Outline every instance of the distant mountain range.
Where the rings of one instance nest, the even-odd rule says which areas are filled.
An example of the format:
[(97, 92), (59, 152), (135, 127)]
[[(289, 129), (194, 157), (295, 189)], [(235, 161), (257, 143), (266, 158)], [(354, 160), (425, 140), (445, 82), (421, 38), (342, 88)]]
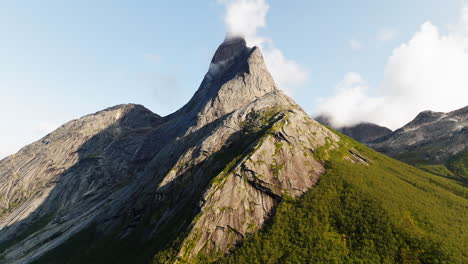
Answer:
[(364, 122), (352, 126), (338, 127), (333, 127), (328, 117), (322, 115), (315, 118), (316, 121), (322, 124), (332, 127), (339, 132), (351, 137), (360, 142), (365, 143), (369, 143), (388, 135), (393, 132), (388, 128), (380, 126), (376, 124)]
[[(381, 127), (375, 124), (363, 123), (348, 127), (336, 128), (339, 131), (381, 152), (421, 168), (443, 176), (468, 179), (468, 159), (462, 158), (468, 155), (468, 106), (448, 113), (428, 111), (420, 112), (411, 122), (393, 132), (387, 128)], [(323, 124), (330, 125), (330, 123), (326, 117), (320, 116), (316, 120)]]
[[(131, 263), (416, 263), (468, 263), (467, 188), (456, 181), (425, 172), (379, 153), (313, 120), (296, 103), (277, 88), (264, 62), (260, 49), (247, 47), (244, 38), (230, 38), (221, 44), (214, 55), (207, 73), (191, 100), (175, 113), (162, 117), (139, 105), (131, 104), (115, 106), (67, 123), (40, 140), (25, 147), (15, 154), (0, 161), (0, 263), (16, 264)], [(406, 150), (407, 144), (424, 147), (432, 136), (442, 143), (441, 152), (429, 150), (430, 158), (440, 161), (461, 150), (466, 129), (457, 129), (467, 121), (450, 121), (462, 117), (461, 113), (422, 117), (406, 129), (393, 132), (369, 123), (341, 130), (373, 146), (384, 146), (393, 155)], [(462, 139), (455, 141), (443, 135), (448, 128)], [(409, 133), (415, 133), (418, 140), (411, 142)]]

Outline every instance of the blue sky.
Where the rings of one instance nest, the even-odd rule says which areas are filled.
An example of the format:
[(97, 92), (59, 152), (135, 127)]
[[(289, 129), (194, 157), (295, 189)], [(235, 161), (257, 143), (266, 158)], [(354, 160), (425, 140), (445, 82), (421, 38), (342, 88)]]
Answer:
[[(182, 106), (195, 92), (208, 68), (211, 57), (218, 45), (223, 41), (226, 31), (224, 22), (225, 6), (214, 0), (198, 1), (110, 1), (106, 0), (56, 1), (18, 1), (0, 2), (0, 158), (13, 153), (26, 144), (38, 139), (60, 124), (107, 107), (123, 103), (139, 103), (161, 115), (166, 115)], [(447, 32), (448, 26), (459, 23), (462, 1), (419, 0), (405, 1), (335, 1), (289, 1), (271, 0), (266, 18), (266, 27), (260, 28), (258, 34), (273, 39), (276, 48), (307, 72), (308, 79), (292, 86), (290, 94), (306, 111), (313, 114), (321, 98), (333, 97), (337, 86), (349, 72), (357, 72), (365, 78), (370, 94), (383, 82), (385, 69), (392, 51), (403, 43), (408, 42), (426, 20), (438, 26), (441, 32)]]

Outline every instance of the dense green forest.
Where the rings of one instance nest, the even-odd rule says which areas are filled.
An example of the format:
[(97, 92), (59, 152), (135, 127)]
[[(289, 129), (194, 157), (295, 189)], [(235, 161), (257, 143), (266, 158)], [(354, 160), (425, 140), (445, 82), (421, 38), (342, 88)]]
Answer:
[[(275, 215), (262, 231), (250, 236), (228, 255), (216, 260), (208, 256), (199, 256), (198, 263), (269, 263), (468, 263), (468, 220), (468, 192), (462, 183), (431, 174), (378, 153), (343, 135), (341, 146), (329, 155), (323, 155), (324, 151), (319, 149), (317, 156), (326, 163), (327, 171), (316, 186), (298, 200), (284, 200), (280, 205)], [(347, 157), (352, 147), (368, 159), (369, 163), (353, 163)]]
[(466, 149), (466, 150), (448, 159), (447, 166), (449, 170), (459, 177), (465, 180), (468, 180), (468, 149)]
[(445, 177), (457, 180), (462, 182), (466, 185), (468, 182), (468, 149), (465, 150), (442, 161), (426, 160), (423, 152), (408, 152), (399, 154), (394, 157), (398, 159), (421, 169), (427, 171), (436, 175)]

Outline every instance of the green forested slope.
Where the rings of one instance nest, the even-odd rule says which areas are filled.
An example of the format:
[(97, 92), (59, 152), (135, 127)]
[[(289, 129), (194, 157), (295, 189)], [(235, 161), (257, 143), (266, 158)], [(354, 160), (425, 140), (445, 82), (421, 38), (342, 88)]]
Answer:
[[(378, 153), (344, 136), (339, 150), (332, 151), (331, 157), (325, 160), (328, 169), (318, 184), (301, 198), (295, 201), (283, 201), (272, 220), (262, 231), (245, 240), (238, 248), (217, 262), (222, 263), (468, 263), (468, 199), (468, 189), (458, 182), (428, 173)], [(358, 150), (360, 154), (371, 160), (368, 165), (361, 163), (353, 163), (343, 157), (349, 156), (350, 148)], [(209, 257), (199, 262), (212, 262)]]
[(457, 180), (462, 182), (466, 184), (468, 181), (468, 148), (457, 154), (450, 157), (446, 160), (441, 162), (442, 161), (426, 160), (424, 153), (416, 152), (406, 152), (396, 155), (395, 158), (429, 172), (437, 175)]
[(468, 180), (468, 149), (464, 150), (466, 151), (461, 152), (454, 156), (450, 158), (447, 162), (447, 168), (456, 175), (460, 178), (464, 180)]

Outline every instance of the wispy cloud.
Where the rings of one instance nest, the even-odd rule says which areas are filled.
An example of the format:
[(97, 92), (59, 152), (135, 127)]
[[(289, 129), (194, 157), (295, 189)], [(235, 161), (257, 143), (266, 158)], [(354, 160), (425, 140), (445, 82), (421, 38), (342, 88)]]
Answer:
[(266, 64), (279, 88), (292, 95), (294, 86), (305, 82), (308, 78), (308, 72), (297, 62), (286, 57), (282, 51), (275, 46), (272, 39), (258, 34), (258, 30), (267, 26), (266, 20), (266, 16), (270, 7), (265, 0), (218, 0), (217, 2), (226, 6), (226, 13), (224, 19), (227, 29), (227, 37), (237, 36), (241, 36), (245, 38), (249, 46), (258, 45), (262, 50)]

